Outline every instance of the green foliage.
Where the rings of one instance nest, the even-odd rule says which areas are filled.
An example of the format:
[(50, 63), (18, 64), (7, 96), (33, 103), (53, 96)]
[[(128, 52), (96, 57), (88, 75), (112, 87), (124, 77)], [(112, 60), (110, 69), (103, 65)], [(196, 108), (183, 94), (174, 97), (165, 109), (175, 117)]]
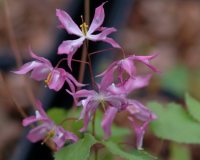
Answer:
[(200, 122), (200, 102), (199, 102), (188, 94), (186, 94), (185, 97), (188, 110), (192, 117), (196, 120)]
[(110, 141), (105, 141), (107, 142), (102, 142), (102, 144), (104, 144), (109, 151), (113, 154), (119, 156), (124, 159), (127, 160), (155, 160), (156, 158), (150, 155), (145, 152), (141, 151), (134, 151), (133, 153), (129, 153), (124, 151), (114, 143)]
[(90, 154), (91, 147), (96, 143), (100, 143), (106, 147), (105, 149), (109, 150), (112, 154), (119, 156), (124, 159), (127, 160), (155, 160), (156, 158), (143, 151), (134, 151), (133, 153), (129, 153), (122, 150), (118, 145), (113, 142), (109, 141), (97, 141), (93, 136), (89, 134), (85, 134), (85, 136), (77, 142), (71, 145), (69, 145), (63, 148), (54, 155), (55, 159), (56, 160), (85, 160), (89, 158)]
[(176, 142), (185, 143), (190, 143), (195, 144), (200, 143), (200, 126), (180, 105), (173, 103), (171, 103), (164, 107), (160, 104), (155, 102), (148, 104), (152, 111), (153, 111), (157, 114), (158, 118), (158, 119), (152, 122), (151, 123), (151, 127), (156, 136), (160, 137), (161, 138), (171, 140)]
[(188, 160), (192, 159), (189, 157), (191, 157), (189, 148), (185, 146), (179, 144), (171, 143), (170, 148), (170, 153), (171, 151), (170, 156), (170, 160)]
[(162, 77), (161, 82), (162, 87), (166, 90), (171, 92), (180, 97), (182, 97), (186, 91), (188, 87), (188, 81), (189, 73), (186, 67), (184, 66), (177, 66), (171, 70), (170, 71), (165, 73)]
[(66, 109), (60, 108), (52, 108), (47, 111), (47, 115), (57, 124), (58, 124), (64, 120), (66, 118), (67, 114)]
[(90, 149), (92, 146), (93, 145), (97, 142), (91, 135), (87, 134), (86, 134), (84, 138), (78, 141), (78, 142), (71, 145), (69, 145), (63, 148), (59, 151), (56, 153), (55, 154), (55, 160), (87, 160), (90, 155)]

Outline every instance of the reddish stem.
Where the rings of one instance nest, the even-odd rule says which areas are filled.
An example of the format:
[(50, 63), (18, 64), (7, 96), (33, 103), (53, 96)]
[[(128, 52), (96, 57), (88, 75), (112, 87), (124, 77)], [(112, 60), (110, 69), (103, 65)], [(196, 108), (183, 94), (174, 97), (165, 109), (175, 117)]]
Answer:
[[(57, 67), (64, 61), (69, 59), (67, 58), (63, 58), (60, 60), (59, 61), (55, 67), (55, 68), (59, 68)], [(73, 59), (72, 60), (72, 61), (81, 63), (86, 64), (90, 65), (89, 64), (89, 63), (84, 61)]]

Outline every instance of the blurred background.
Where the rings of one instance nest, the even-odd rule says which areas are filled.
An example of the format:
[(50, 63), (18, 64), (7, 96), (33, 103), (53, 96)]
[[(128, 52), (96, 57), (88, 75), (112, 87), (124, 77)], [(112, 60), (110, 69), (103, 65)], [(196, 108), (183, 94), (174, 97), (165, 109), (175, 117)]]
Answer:
[[(70, 39), (66, 32), (56, 28), (58, 21), (55, 15), (55, 9), (60, 8), (65, 9), (73, 18), (77, 22), (81, 22), (80, 15), (83, 14), (83, 0), (42, 0), (34, 0), (30, 1), (24, 0), (0, 0), (0, 160), (24, 160), (36, 159), (28, 155), (40, 152), (40, 145), (34, 147), (36, 151), (31, 151), (33, 145), (27, 141), (25, 137), (27, 131), (21, 126), (22, 114), (22, 110), (27, 114), (33, 111), (33, 104), (35, 97), (39, 98), (47, 108), (53, 106), (66, 107), (73, 103), (65, 92), (55, 93), (44, 87), (44, 83), (39, 83), (25, 77), (16, 75), (10, 72), (31, 59), (27, 49), (30, 45), (35, 52), (40, 55), (49, 58), (55, 65), (60, 58), (56, 57), (56, 49), (63, 39)], [(158, 101), (162, 103), (173, 101), (184, 104), (183, 96), (187, 91), (193, 96), (200, 100), (200, 62), (200, 0), (173, 0), (169, 1), (161, 0), (127, 0), (123, 1), (117, 0), (110, 0), (105, 6), (106, 13), (105, 26), (112, 26), (117, 28), (118, 32), (114, 34), (114, 38), (123, 46), (126, 54), (146, 55), (158, 53), (157, 58), (152, 63), (161, 71), (161, 75), (155, 75), (146, 89), (133, 94), (139, 99), (145, 102), (152, 100)], [(156, 156), (160, 157), (164, 160), (170, 159), (169, 144), (166, 140), (160, 149), (160, 140), (159, 140), (149, 134), (145, 140), (145, 147)], [(95, 72), (99, 73), (114, 59), (120, 58), (120, 54), (102, 53), (98, 58), (94, 59), (96, 64)], [(199, 149), (199, 145), (189, 145), (190, 158), (195, 160), (200, 159)], [(103, 2), (99, 0), (91, 1), (91, 19), (92, 19), (95, 8)], [(89, 48), (92, 51), (111, 47), (107, 45), (96, 44)], [(41, 147), (45, 154), (51, 155), (47, 148)], [(74, 73), (76, 77), (78, 73), (78, 67), (76, 63)], [(139, 69), (141, 73), (145, 72), (141, 65)], [(45, 159), (41, 157), (37, 159)]]

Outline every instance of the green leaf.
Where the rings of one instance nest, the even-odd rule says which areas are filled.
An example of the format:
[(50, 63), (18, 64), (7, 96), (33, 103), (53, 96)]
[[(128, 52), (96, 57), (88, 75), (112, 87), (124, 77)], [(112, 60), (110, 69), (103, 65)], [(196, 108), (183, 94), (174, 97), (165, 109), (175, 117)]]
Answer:
[(170, 160), (190, 160), (191, 154), (189, 148), (185, 146), (179, 144), (171, 143), (170, 148), (171, 153), (170, 154)]
[(60, 108), (52, 108), (47, 111), (47, 115), (57, 124), (58, 124), (63, 120), (66, 118), (67, 114), (67, 113), (66, 109)]
[(94, 138), (94, 137), (88, 134), (86, 134), (84, 138), (78, 141), (78, 142), (71, 145), (69, 145), (63, 148), (59, 151), (56, 153), (55, 154), (55, 160), (87, 160), (90, 154), (90, 149), (92, 146), (93, 145), (97, 142)]
[(160, 104), (155, 102), (149, 104), (150, 109), (156, 113), (158, 117), (158, 119), (152, 122), (151, 123), (151, 127), (156, 136), (160, 137), (161, 138), (171, 140), (176, 142), (185, 143), (190, 143), (195, 144), (200, 143), (200, 126), (180, 105), (173, 103), (171, 103), (164, 107)]
[(177, 66), (171, 70), (170, 71), (165, 73), (161, 78), (161, 84), (164, 89), (171, 92), (180, 97), (184, 96), (183, 92), (184, 93), (185, 93), (188, 87), (188, 81), (189, 73), (188, 69), (184, 66)]
[(188, 94), (186, 94), (185, 97), (188, 110), (192, 117), (196, 120), (200, 122), (200, 102), (199, 102)]
[(126, 160), (155, 160), (156, 158), (152, 156), (151, 156), (145, 152), (141, 151), (134, 151), (133, 153), (129, 153), (122, 150), (121, 149), (119, 146), (114, 143), (110, 141), (106, 141), (101, 143), (104, 145), (105, 145), (108, 150), (113, 154), (122, 157), (120, 158), (124, 158)]

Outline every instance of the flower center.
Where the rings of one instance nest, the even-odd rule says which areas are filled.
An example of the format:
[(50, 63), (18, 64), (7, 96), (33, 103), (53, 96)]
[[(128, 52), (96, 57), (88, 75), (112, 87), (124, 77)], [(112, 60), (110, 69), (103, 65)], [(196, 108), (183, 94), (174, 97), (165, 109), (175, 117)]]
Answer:
[(84, 21), (80, 26), (82, 32), (86, 37), (88, 29), (88, 26)]
[(48, 75), (46, 80), (44, 81), (46, 85), (48, 85), (52, 77), (51, 71)]
[(82, 32), (86, 37), (88, 30), (88, 26), (86, 22), (84, 22), (83, 16), (81, 16), (82, 24), (80, 26)]
[(53, 129), (49, 131), (45, 137), (41, 144), (43, 144), (53, 137), (55, 136), (55, 130)]

